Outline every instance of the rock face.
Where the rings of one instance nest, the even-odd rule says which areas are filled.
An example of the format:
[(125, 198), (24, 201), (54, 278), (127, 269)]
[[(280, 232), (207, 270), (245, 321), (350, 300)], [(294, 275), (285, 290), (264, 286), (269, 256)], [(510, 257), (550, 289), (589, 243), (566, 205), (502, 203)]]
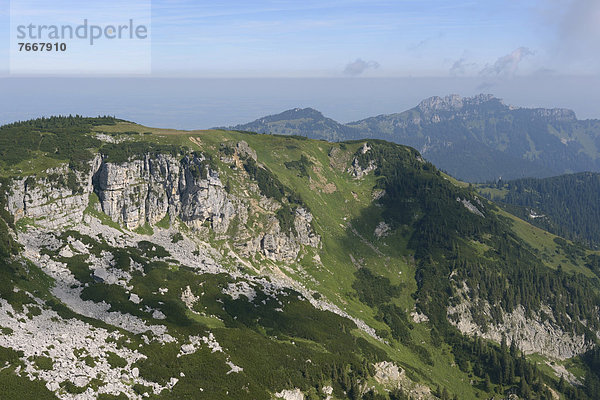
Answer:
[(136, 160), (121, 164), (102, 163), (98, 171), (94, 176), (94, 189), (100, 200), (102, 210), (114, 221), (122, 224), (130, 230), (147, 224), (155, 224), (168, 214), (172, 217), (179, 217), (192, 227), (199, 227), (208, 220), (215, 233), (222, 234), (226, 232), (234, 215), (246, 215), (238, 210), (242, 205), (225, 191), (217, 173), (203, 164), (203, 158), (189, 156), (180, 161), (171, 156), (159, 154), (155, 156), (146, 155), (143, 160)]
[[(360, 179), (369, 173), (378, 168), (374, 160), (371, 160), (367, 166), (363, 168), (360, 164), (358, 157), (355, 157), (351, 165), (346, 171), (351, 174), (355, 179)], [(361, 153), (364, 154), (371, 150), (367, 143), (364, 143), (360, 150)]]
[[(466, 99), (464, 99), (458, 95), (454, 94), (449, 96), (441, 97), (437, 96), (431, 97), (422, 101), (417, 107), (421, 112), (428, 113), (438, 111), (445, 111), (458, 110), (462, 108)], [(485, 98), (488, 100), (492, 97), (491, 96)], [(484, 94), (479, 96), (485, 96)]]
[(558, 121), (569, 122), (576, 121), (577, 119), (575, 112), (569, 109), (555, 108), (553, 109), (535, 109), (535, 115), (541, 118), (545, 118)]
[(384, 237), (388, 235), (390, 231), (390, 228), (388, 224), (387, 224), (383, 221), (381, 221), (376, 227), (374, 231), (374, 235), (379, 238)]
[[(483, 213), (476, 206), (469, 201), (471, 200), (463, 199), (457, 197), (457, 202), (459, 202), (463, 204), (465, 208), (466, 208), (472, 213), (481, 217), (485, 217)], [(478, 205), (482, 206), (481, 202), (478, 201)]]
[(270, 223), (268, 228), (263, 232), (245, 242), (238, 243), (237, 247), (241, 254), (248, 257), (255, 253), (259, 252), (269, 259), (277, 261), (290, 261), (296, 258), (300, 250), (302, 245), (314, 247), (318, 247), (320, 243), (320, 237), (313, 232), (311, 225), (313, 215), (301, 207), (296, 209), (294, 222), (295, 234), (282, 232), (279, 223), (275, 217), (270, 218)]
[[(83, 217), (83, 213), (88, 204), (89, 194), (92, 190), (91, 172), (79, 172), (70, 170), (66, 164), (59, 167), (47, 170), (43, 176), (18, 179), (13, 181), (7, 201), (8, 210), (16, 219), (27, 218), (35, 219), (38, 224), (55, 229), (63, 226), (73, 221), (80, 221)], [(97, 155), (90, 164), (91, 171), (96, 170), (101, 163), (101, 158)]]
[[(258, 252), (273, 260), (288, 260), (295, 259), (302, 245), (317, 247), (320, 240), (311, 227), (312, 215), (302, 207), (296, 210), (294, 234), (281, 232), (275, 217), (270, 218), (273, 222), (268, 229), (248, 229), (246, 225), (250, 208), (250, 199), (236, 196), (226, 191), (217, 171), (211, 168), (202, 155), (188, 155), (180, 159), (168, 154), (145, 154), (142, 158), (120, 163), (110, 163), (97, 156), (90, 164), (89, 173), (73, 173), (66, 165), (58, 169), (47, 171), (47, 177), (36, 179), (30, 178), (13, 181), (7, 207), (16, 220), (27, 218), (46, 228), (56, 229), (82, 221), (86, 208), (93, 207), (104, 213), (113, 221), (130, 230), (157, 223), (167, 217), (172, 220), (178, 218), (191, 228), (201, 232), (213, 232), (216, 238), (230, 237), (227, 233), (234, 220), (238, 229), (234, 239), (243, 242), (248, 256)], [(255, 159), (256, 153), (244, 141), (237, 144), (237, 151)], [(100, 203), (91, 204), (89, 196), (95, 193)], [(272, 212), (280, 206), (274, 203)]]
[[(526, 354), (539, 353), (543, 355), (557, 359), (567, 359), (583, 353), (592, 348), (594, 344), (586, 339), (584, 335), (578, 335), (571, 332), (566, 332), (553, 323), (552, 310), (548, 307), (543, 307), (544, 313), (552, 317), (544, 320), (538, 316), (527, 317), (525, 311), (521, 305), (510, 313), (502, 313), (502, 323), (496, 324), (490, 324), (484, 328), (475, 323), (470, 312), (470, 306), (466, 301), (448, 309), (449, 321), (464, 334), (475, 335), (501, 343), (503, 335), (509, 342), (516, 339), (518, 348)], [(486, 301), (484, 306), (486, 314), (489, 314), (490, 306)]]
[(243, 156), (246, 156), (251, 158), (255, 161), (257, 161), (257, 156), (256, 151), (251, 148), (245, 141), (241, 141), (236, 144), (236, 148), (239, 154)]
[(282, 391), (275, 394), (276, 397), (281, 399), (288, 400), (304, 400), (304, 394), (300, 391), (301, 390), (297, 388), (293, 390), (282, 390)]
[(374, 161), (371, 161), (367, 167), (365, 168), (361, 167), (361, 166), (357, 158), (355, 158), (352, 163), (351, 167), (348, 168), (347, 172), (357, 179), (360, 179), (369, 173), (377, 168)]
[(380, 384), (388, 388), (397, 388), (406, 394), (408, 398), (416, 400), (426, 400), (435, 399), (428, 387), (413, 382), (407, 378), (404, 370), (393, 363), (388, 361), (382, 361), (374, 364), (375, 374), (374, 379)]

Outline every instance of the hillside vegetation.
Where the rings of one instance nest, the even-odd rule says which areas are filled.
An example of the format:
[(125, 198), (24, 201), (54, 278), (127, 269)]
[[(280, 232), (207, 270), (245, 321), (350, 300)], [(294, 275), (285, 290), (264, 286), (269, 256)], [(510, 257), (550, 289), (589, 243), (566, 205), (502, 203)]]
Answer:
[(501, 204), (512, 213), (537, 226), (568, 239), (574, 240), (588, 246), (596, 248), (600, 245), (600, 202), (598, 198), (600, 191), (600, 174), (594, 173), (579, 173), (543, 179), (530, 178), (511, 181), (499, 181), (495, 183), (478, 185), (478, 191), (488, 198)]
[[(16, 149), (14, 158), (2, 158), (0, 241), (0, 352), (5, 366), (0, 373), (0, 385), (13, 395), (68, 398), (87, 391), (99, 398), (292, 398), (297, 394), (310, 399), (498, 398), (553, 399), (558, 392), (565, 399), (598, 399), (597, 341), (600, 329), (599, 254), (545, 232), (512, 215), (477, 194), (474, 189), (445, 175), (413, 148), (372, 139), (334, 143), (291, 136), (264, 135), (227, 130), (181, 131), (154, 129), (110, 118), (56, 117), (0, 127), (0, 140)], [(560, 332), (561, 353), (545, 347), (529, 351), (529, 340), (511, 329), (507, 321), (522, 310), (526, 323), (546, 324), (549, 342)], [(29, 345), (42, 321), (57, 340), (37, 343), (37, 354)], [(66, 142), (79, 142), (81, 153), (69, 149)], [(18, 132), (32, 140), (13, 139)], [(474, 324), (471, 332), (464, 328), (469, 320)], [(49, 136), (55, 145), (43, 144)]]

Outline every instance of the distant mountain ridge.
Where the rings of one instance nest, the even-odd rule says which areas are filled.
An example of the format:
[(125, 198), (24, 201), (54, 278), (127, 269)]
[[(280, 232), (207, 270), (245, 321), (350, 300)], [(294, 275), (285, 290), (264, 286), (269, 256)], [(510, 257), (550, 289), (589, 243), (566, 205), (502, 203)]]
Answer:
[(575, 113), (568, 109), (522, 108), (504, 104), (502, 100), (489, 94), (482, 94), (472, 97), (453, 95), (425, 99), (415, 107), (404, 112), (377, 116), (342, 124), (324, 116), (318, 111), (311, 108), (289, 110), (280, 114), (268, 116), (247, 124), (235, 126), (234, 129), (249, 130), (264, 133), (307, 136), (311, 138), (335, 141), (369, 138), (383, 139), (417, 148), (426, 158), (455, 177), (472, 182), (529, 177), (547, 177), (566, 173), (590, 171), (600, 171), (600, 120), (578, 120)]
[(565, 121), (577, 121), (576, 114), (572, 110), (560, 108), (547, 109), (541, 108), (528, 109), (505, 104), (501, 99), (497, 98), (490, 94), (482, 94), (472, 97), (468, 97), (464, 98), (456, 94), (443, 97), (436, 96), (423, 100), (416, 108), (424, 114), (433, 114), (437, 112), (457, 112), (464, 110), (466, 115), (478, 111), (477, 107), (485, 106), (493, 110), (496, 106), (498, 109), (507, 108), (510, 110), (530, 110), (539, 117), (548, 118)]
[(311, 138), (320, 139), (331, 141), (340, 141), (358, 138), (360, 137), (360, 131), (356, 129), (339, 123), (332, 119), (326, 117), (320, 112), (312, 108), (295, 108), (283, 112), (279, 114), (267, 116), (250, 123), (236, 126), (232, 129), (251, 131), (263, 133), (306, 136)]

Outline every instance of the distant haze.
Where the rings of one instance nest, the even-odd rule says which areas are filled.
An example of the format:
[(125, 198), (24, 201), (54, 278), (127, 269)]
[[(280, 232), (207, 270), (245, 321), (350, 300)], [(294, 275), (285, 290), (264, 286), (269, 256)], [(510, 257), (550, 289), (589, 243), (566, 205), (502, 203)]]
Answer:
[(245, 79), (137, 78), (0, 78), (0, 123), (59, 114), (112, 115), (150, 126), (184, 129), (196, 129), (239, 124), (295, 107), (313, 107), (339, 122), (348, 122), (380, 114), (400, 112), (412, 108), (425, 98), (436, 95), (442, 96), (452, 93), (468, 96), (483, 92), (492, 94), (503, 99), (505, 103), (523, 107), (572, 108), (580, 119), (600, 118), (600, 77), (568, 77), (541, 75), (508, 79), (494, 85), (484, 85), (480, 78), (253, 78)]

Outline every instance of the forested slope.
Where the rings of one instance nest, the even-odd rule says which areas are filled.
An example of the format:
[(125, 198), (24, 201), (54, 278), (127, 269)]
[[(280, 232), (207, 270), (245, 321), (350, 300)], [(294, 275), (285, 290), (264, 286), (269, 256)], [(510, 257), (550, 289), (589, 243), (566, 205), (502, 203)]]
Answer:
[(564, 237), (597, 248), (600, 244), (600, 173), (578, 173), (543, 179), (523, 179), (511, 181), (500, 181), (493, 184), (479, 185), (480, 192), (495, 201), (501, 202), (513, 213), (537, 226)]

